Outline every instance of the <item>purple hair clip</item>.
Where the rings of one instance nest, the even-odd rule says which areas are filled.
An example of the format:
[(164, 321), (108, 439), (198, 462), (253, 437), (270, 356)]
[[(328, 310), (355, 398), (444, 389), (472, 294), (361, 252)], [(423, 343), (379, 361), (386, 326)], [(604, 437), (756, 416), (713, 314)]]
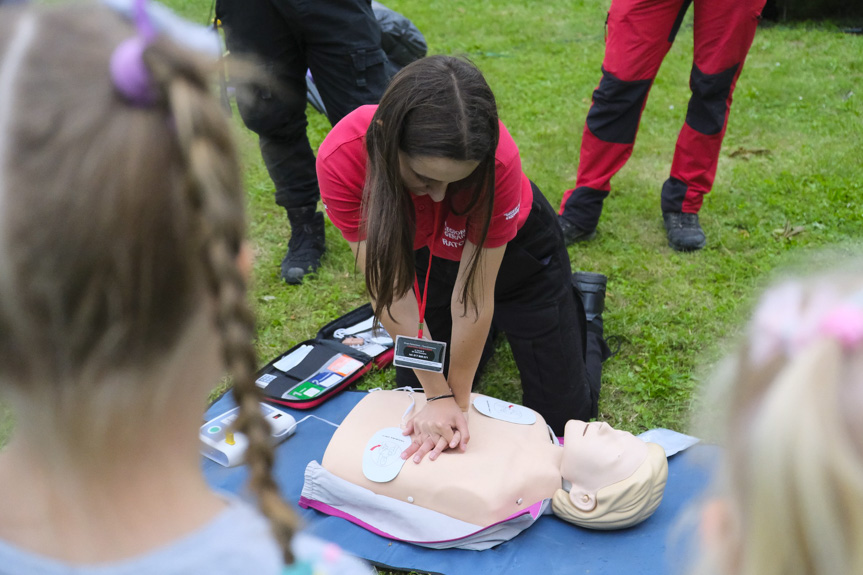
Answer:
[(139, 34), (124, 41), (116, 48), (111, 57), (110, 64), (110, 71), (114, 87), (133, 105), (144, 107), (150, 106), (156, 101), (156, 95), (151, 74), (143, 58), (144, 52), (156, 35), (156, 31), (146, 11), (145, 0), (134, 0), (133, 14), (135, 26)]

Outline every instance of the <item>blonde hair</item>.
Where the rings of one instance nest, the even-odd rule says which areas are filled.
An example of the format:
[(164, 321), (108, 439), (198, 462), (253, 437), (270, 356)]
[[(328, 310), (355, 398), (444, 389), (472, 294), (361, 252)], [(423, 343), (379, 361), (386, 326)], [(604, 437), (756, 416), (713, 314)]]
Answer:
[[(722, 423), (727, 454), (715, 488), (733, 523), (702, 557), (694, 572), (742, 575), (849, 575), (863, 572), (863, 345), (863, 277), (832, 273), (816, 281), (790, 281), (765, 294), (745, 345), (716, 379), (714, 395), (725, 396), (726, 407)], [(769, 321), (782, 315), (783, 333), (769, 329)], [(840, 330), (826, 322), (839, 319)]]
[(175, 392), (152, 377), (148, 388), (135, 385), (143, 374), (154, 371), (186, 341), (202, 314), (218, 331), (226, 369), (232, 374), (234, 395), (242, 410), (234, 426), (249, 438), (250, 484), (289, 561), (296, 516), (282, 500), (272, 476), (273, 453), (269, 443), (269, 429), (259, 410), (259, 390), (252, 380), (257, 364), (253, 346), (254, 322), (246, 301), (246, 284), (236, 262), (246, 232), (240, 171), (229, 124), (210, 92), (208, 66), (160, 36), (143, 53), (158, 95), (155, 105), (134, 107), (116, 92), (109, 76), (109, 60), (115, 47), (136, 31), (118, 15), (103, 7), (77, 4), (73, 6), (6, 8), (0, 21), (0, 289), (0, 382), (5, 393), (37, 403), (55, 429), (69, 422), (68, 449), (94, 449), (75, 440), (109, 435), (159, 413)]
[(590, 511), (580, 510), (573, 504), (568, 493), (562, 489), (556, 490), (552, 502), (552, 509), (557, 516), (571, 523), (586, 528), (600, 530), (622, 529), (636, 525), (649, 518), (661, 503), (668, 474), (667, 460), (664, 449), (655, 443), (647, 443), (647, 455), (644, 460), (628, 478), (598, 490), (596, 497), (596, 507)]

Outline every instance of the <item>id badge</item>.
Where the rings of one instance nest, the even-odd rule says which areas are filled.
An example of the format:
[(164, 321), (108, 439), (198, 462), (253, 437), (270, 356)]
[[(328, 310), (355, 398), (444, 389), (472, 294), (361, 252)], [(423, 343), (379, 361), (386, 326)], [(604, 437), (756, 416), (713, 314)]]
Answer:
[(443, 371), (446, 343), (430, 340), (398, 335), (395, 341), (395, 350), (393, 360), (394, 366), (429, 371), (441, 373)]

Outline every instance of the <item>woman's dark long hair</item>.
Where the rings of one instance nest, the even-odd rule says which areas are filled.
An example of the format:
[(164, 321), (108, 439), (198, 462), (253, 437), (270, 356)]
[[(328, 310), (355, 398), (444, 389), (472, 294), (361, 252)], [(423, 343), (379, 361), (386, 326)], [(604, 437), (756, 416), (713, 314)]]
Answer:
[[(465, 180), (449, 187), (445, 198), (452, 213), (469, 216), (469, 227), (481, 230), (479, 248), (468, 263), (468, 275), (460, 298), (466, 315), (468, 303), (478, 312), (475, 284), (476, 275), (493, 210), (495, 182), (495, 154), (499, 137), (499, 122), (494, 95), (481, 73), (472, 63), (458, 58), (438, 55), (415, 61), (396, 75), (384, 95), (367, 131), (368, 166), (364, 195), (364, 222), (366, 233), (366, 287), (375, 304), (376, 318), (412, 288), (415, 275), (414, 240), (416, 225), (413, 202), (401, 179), (399, 167), (399, 150), (412, 157), (424, 156), (479, 162), (477, 169)], [(469, 199), (454, 206), (453, 197), (455, 189), (469, 191)]]

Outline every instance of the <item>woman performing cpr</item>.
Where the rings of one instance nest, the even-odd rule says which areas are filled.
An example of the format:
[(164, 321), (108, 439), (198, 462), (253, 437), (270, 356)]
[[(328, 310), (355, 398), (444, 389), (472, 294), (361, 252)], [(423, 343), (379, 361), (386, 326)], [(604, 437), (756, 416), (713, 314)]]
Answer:
[(327, 214), (351, 246), (378, 318), (391, 335), (409, 338), (401, 353), (406, 361), (420, 365), (443, 364), (438, 371), (397, 368), (397, 382), (403, 386), (421, 384), (429, 400), (404, 429), (414, 440), (401, 456), (419, 462), (428, 453), (431, 460), (447, 449), (465, 449), (470, 437), (467, 418), (471, 389), (480, 364), (491, 354), (491, 327), (506, 334), (522, 379), (524, 405), (540, 413), (560, 436), (568, 419), (590, 419), (598, 390), (592, 396), (585, 370), (584, 345), (585, 314), (572, 289), (571, 267), (553, 208), (522, 171), (518, 148), (498, 117), (494, 96), (479, 70), (468, 62), (447, 56), (434, 56), (411, 63), (394, 78), (378, 106), (361, 106), (336, 125), (321, 145), (317, 160), (318, 177)]

